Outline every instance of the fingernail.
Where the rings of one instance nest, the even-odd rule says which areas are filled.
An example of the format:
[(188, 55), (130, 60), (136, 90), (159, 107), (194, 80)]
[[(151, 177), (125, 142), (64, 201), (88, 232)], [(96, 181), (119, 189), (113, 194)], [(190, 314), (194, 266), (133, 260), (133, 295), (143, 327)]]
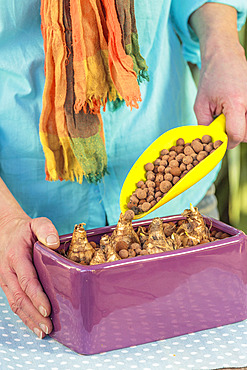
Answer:
[(37, 335), (39, 339), (42, 339), (42, 331), (40, 329), (36, 328), (33, 329), (33, 330), (36, 335)]
[(48, 334), (48, 327), (44, 324), (40, 323), (39, 325), (41, 329), (42, 329), (45, 334)]
[(46, 238), (46, 242), (49, 246), (50, 245), (58, 244), (59, 241), (57, 236), (53, 234), (51, 234)]
[(39, 306), (39, 310), (40, 314), (44, 317), (47, 317), (48, 316), (47, 313), (46, 309), (42, 306)]

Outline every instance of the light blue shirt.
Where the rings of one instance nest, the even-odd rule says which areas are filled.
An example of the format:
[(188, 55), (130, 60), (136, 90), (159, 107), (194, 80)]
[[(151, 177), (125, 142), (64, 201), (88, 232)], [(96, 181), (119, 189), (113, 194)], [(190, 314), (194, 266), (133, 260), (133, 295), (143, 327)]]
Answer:
[[(88, 229), (105, 225), (106, 217), (110, 224), (115, 224), (120, 216), (119, 197), (122, 184), (131, 166), (147, 146), (160, 135), (166, 131), (180, 125), (197, 124), (193, 110), (196, 88), (185, 59), (199, 64), (199, 47), (198, 42), (188, 26), (188, 19), (191, 13), (206, 1), (200, 0), (135, 0), (135, 8), (141, 53), (145, 58), (149, 67), (150, 82), (141, 84), (142, 101), (139, 109), (131, 111), (124, 106), (116, 112), (106, 111), (103, 116), (109, 172), (99, 185), (90, 185), (84, 180), (82, 184), (70, 182), (49, 182), (45, 180), (45, 160), (38, 132), (39, 119), (42, 106), (42, 96), (44, 84), (44, 62), (43, 41), (40, 29), (40, 0), (0, 0), (0, 175), (22, 207), (31, 217), (46, 216), (53, 221), (60, 234), (72, 232), (76, 223), (85, 222)], [(181, 213), (191, 202), (195, 205), (200, 201), (216, 177), (219, 170), (219, 166), (193, 187), (148, 216), (148, 218)], [(222, 2), (234, 6), (238, 9), (238, 24), (239, 28), (244, 24), (247, 7), (246, 0), (231, 0)], [(183, 43), (182, 47), (174, 30), (176, 30)]]

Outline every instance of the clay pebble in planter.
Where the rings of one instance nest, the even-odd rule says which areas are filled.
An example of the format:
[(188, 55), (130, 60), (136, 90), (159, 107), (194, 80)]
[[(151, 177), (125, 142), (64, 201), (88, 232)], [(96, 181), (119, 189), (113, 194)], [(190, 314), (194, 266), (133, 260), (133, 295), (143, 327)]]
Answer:
[(157, 217), (152, 220), (148, 228), (140, 227), (134, 230), (132, 223), (135, 213), (131, 210), (126, 211), (125, 214), (121, 214), (118, 223), (110, 236), (108, 235), (103, 235), (98, 244), (88, 241), (83, 225), (83, 223), (76, 225), (72, 236), (72, 240), (67, 252), (59, 251), (67, 258), (77, 263), (84, 265), (94, 265), (117, 261), (138, 256), (147, 255), (171, 251), (188, 247), (200, 245), (229, 237), (229, 234), (213, 231), (206, 225), (201, 214), (196, 207), (191, 206), (181, 214), (186, 218), (177, 222), (163, 223), (161, 219)]

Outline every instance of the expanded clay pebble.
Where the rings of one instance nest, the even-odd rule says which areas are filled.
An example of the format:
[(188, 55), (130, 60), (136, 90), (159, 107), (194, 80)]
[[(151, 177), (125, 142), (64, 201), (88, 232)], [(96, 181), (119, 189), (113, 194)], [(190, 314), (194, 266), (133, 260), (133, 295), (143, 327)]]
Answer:
[(205, 145), (204, 150), (208, 152), (209, 153), (214, 149), (213, 144), (211, 141), (210, 143), (206, 144)]
[(130, 247), (132, 249), (136, 249), (134, 250), (141, 249), (141, 245), (138, 243), (132, 243)]
[(140, 188), (144, 185), (144, 181), (140, 180), (142, 181), (140, 181), (137, 183), (137, 187)]
[(153, 171), (154, 167), (154, 164), (152, 163), (147, 163), (144, 168), (145, 168), (146, 171)]
[(118, 254), (119, 254), (119, 256), (123, 259), (128, 258), (129, 254), (127, 250), (125, 249), (121, 249), (123, 250), (120, 250)]
[(202, 143), (209, 144), (212, 140), (211, 136), (209, 135), (204, 135), (202, 138)]
[(125, 215), (125, 219), (128, 221), (130, 221), (134, 218), (134, 214), (132, 210), (128, 210), (127, 212), (126, 210), (124, 217)]
[(171, 167), (170, 173), (171, 175), (176, 176), (180, 176), (181, 174), (181, 169), (178, 167), (173, 167), (172, 169)]
[(147, 212), (151, 207), (151, 204), (147, 201), (145, 202), (141, 205), (141, 208), (143, 212)]
[(187, 156), (193, 156), (194, 153), (195, 155), (195, 153), (192, 147), (190, 146), (186, 146), (184, 149), (184, 154)]
[(145, 176), (147, 180), (141, 180), (136, 184), (137, 188), (130, 197), (127, 207), (132, 210), (136, 214), (146, 212), (156, 205), (169, 190), (182, 178), (191, 170), (205, 158), (216, 150), (223, 142), (219, 140), (213, 142), (212, 137), (208, 135), (204, 135), (201, 139), (199, 138), (194, 139), (191, 143), (185, 142), (183, 138), (179, 138), (173, 146), (169, 149), (162, 149), (158, 158), (151, 162), (146, 163), (144, 167), (146, 172)]
[(213, 145), (214, 149), (217, 149), (222, 143), (222, 141), (220, 140), (218, 140), (214, 142)]
[(186, 165), (190, 164), (194, 161), (193, 160), (192, 156), (188, 155), (185, 155), (182, 160), (182, 162)]
[(128, 244), (126, 242), (122, 241), (118, 241), (116, 244), (116, 251), (119, 252), (121, 250), (126, 249), (127, 251), (128, 247)]
[[(163, 181), (162, 181), (160, 185), (160, 189), (162, 193), (167, 193), (172, 187), (172, 185), (170, 181), (165, 181), (167, 180)], [(159, 196), (161, 196), (161, 194), (160, 192), (157, 193), (160, 193)]]
[(179, 162), (175, 159), (174, 159), (169, 162), (169, 166), (173, 168), (174, 167), (178, 167), (179, 166)]
[(198, 157), (196, 157), (199, 162), (201, 161), (208, 156), (209, 153), (205, 151), (200, 151), (197, 156)]
[(136, 194), (137, 198), (141, 200), (146, 198), (146, 191), (143, 189), (138, 188), (136, 192)]
[(185, 145), (184, 139), (180, 138), (179, 138), (176, 143), (178, 146), (182, 146)]
[(204, 149), (203, 145), (200, 141), (196, 140), (193, 140), (191, 144), (191, 146), (196, 153), (198, 153)]
[(170, 173), (166, 173), (164, 176), (164, 180), (169, 181), (171, 182), (173, 179), (173, 175)]

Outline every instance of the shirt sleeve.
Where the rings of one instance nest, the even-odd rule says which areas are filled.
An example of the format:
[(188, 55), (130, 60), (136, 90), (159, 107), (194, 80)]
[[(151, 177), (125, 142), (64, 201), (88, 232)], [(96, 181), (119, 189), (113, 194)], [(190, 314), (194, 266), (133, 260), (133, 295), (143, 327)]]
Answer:
[(232, 6), (237, 10), (238, 14), (238, 30), (240, 30), (244, 24), (246, 19), (247, 11), (247, 0), (207, 0), (209, 1), (201, 0), (171, 0), (171, 19), (174, 26), (175, 30), (182, 42), (183, 53), (186, 60), (194, 64), (197, 64), (200, 68), (200, 52), (199, 41), (195, 33), (190, 26), (188, 22), (191, 14), (197, 9), (204, 4), (212, 2)]

